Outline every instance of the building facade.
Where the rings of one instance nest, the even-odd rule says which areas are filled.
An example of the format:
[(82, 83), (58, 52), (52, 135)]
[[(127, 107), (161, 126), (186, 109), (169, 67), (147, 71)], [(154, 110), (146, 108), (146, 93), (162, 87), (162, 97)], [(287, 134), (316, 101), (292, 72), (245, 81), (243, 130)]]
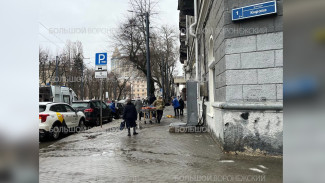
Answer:
[(118, 81), (122, 82), (127, 79), (127, 86), (130, 86), (131, 90), (130, 98), (134, 99), (138, 97), (142, 98), (146, 98), (147, 96), (147, 85), (146, 78), (143, 73), (137, 69), (136, 68), (132, 63), (128, 61), (127, 57), (122, 57), (118, 49), (116, 48), (112, 56), (111, 62), (111, 66), (112, 72), (114, 72), (118, 77)]
[(206, 124), (214, 138), (219, 142), (225, 151), (240, 153), (282, 155), (283, 143), (283, 25), (283, 0), (276, 0), (277, 13), (243, 20), (232, 21), (232, 9), (269, 1), (262, 0), (179, 0), (178, 8), (180, 12), (179, 26), (180, 30), (180, 61), (184, 64), (185, 80), (193, 80), (198, 81), (198, 102), (199, 116), (203, 116)]

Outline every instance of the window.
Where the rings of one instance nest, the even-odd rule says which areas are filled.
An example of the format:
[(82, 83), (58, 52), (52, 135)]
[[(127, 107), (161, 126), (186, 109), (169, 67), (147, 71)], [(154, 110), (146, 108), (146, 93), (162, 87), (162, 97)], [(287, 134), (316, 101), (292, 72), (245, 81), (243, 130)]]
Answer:
[(79, 102), (77, 103), (73, 103), (71, 106), (74, 108), (87, 108), (88, 107), (88, 103), (86, 102)]
[(209, 65), (211, 69), (209, 69), (208, 87), (209, 92), (208, 95), (209, 95), (208, 99), (210, 103), (210, 108), (209, 113), (212, 114), (213, 114), (213, 110), (212, 103), (213, 103), (215, 99), (214, 94), (215, 96), (215, 67), (211, 68), (211, 65), (214, 61), (215, 60), (214, 55), (214, 43), (213, 38), (211, 35), (209, 42), (208, 62), (208, 66)]
[(70, 96), (68, 95), (64, 95), (63, 98), (63, 102), (66, 103), (70, 104)]
[(59, 105), (54, 105), (50, 107), (50, 111), (57, 112), (67, 112), (66, 108), (61, 104), (57, 104)]
[(44, 112), (46, 109), (46, 105), (39, 105), (39, 112)]
[(64, 105), (65, 108), (67, 112), (75, 112), (75, 110), (69, 106), (68, 105)]
[(105, 103), (103, 101), (102, 103), (102, 109), (106, 109), (107, 107)]
[(100, 108), (100, 106), (99, 101), (93, 101), (92, 104), (94, 108)]
[(214, 45), (213, 41), (213, 37), (211, 36), (209, 41), (209, 45), (208, 60), (210, 65), (214, 60), (214, 47), (213, 43)]
[(59, 111), (58, 105), (54, 105), (50, 107), (50, 111), (56, 112), (60, 112)]
[(58, 105), (59, 111), (60, 112), (67, 112), (66, 107), (65, 109), (65, 105), (61, 104)]

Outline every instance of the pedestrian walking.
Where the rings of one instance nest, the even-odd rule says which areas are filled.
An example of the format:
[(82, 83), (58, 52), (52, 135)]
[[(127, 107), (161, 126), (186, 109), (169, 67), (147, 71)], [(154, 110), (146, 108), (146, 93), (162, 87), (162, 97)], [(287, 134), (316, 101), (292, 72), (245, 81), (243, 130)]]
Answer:
[(153, 102), (153, 104), (156, 108), (157, 112), (157, 120), (159, 124), (161, 120), (163, 115), (163, 111), (165, 107), (165, 105), (164, 101), (163, 101), (161, 96), (159, 96), (159, 98)]
[(184, 104), (184, 102), (181, 96), (179, 100), (180, 108), (179, 106), (180, 110), (180, 115), (183, 116)]
[(143, 106), (143, 104), (140, 98), (141, 97), (137, 97), (137, 99), (135, 103), (135, 108), (136, 106), (137, 113), (139, 117), (140, 118), (138, 118), (140, 122), (141, 120), (142, 111), (141, 110)]
[(136, 127), (137, 111), (134, 104), (131, 101), (131, 99), (127, 99), (126, 102), (127, 103), (124, 109), (123, 114), (123, 118), (126, 124), (126, 126), (128, 130), (128, 136), (131, 136), (130, 129), (131, 128), (133, 128), (133, 135), (137, 135), (138, 133), (136, 131)]
[(174, 110), (175, 116), (179, 116), (179, 108), (180, 106), (179, 101), (178, 101), (176, 96), (171, 99), (173, 99), (172, 104), (174, 108)]

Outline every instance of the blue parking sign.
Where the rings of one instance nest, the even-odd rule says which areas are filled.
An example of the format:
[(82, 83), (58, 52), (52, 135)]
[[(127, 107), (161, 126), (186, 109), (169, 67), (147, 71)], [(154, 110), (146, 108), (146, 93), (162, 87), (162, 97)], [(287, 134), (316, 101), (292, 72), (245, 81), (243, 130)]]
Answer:
[(96, 53), (95, 65), (97, 66), (98, 65), (107, 65), (107, 53)]

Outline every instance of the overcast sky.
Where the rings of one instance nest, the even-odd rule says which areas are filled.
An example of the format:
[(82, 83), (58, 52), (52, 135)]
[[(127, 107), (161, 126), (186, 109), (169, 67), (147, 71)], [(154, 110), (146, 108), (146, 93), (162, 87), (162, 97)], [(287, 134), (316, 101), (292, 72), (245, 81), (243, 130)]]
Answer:
[[(75, 41), (80, 40), (83, 44), (85, 58), (90, 58), (90, 60), (85, 60), (85, 61), (89, 67), (93, 67), (95, 54), (99, 52), (108, 51), (109, 59), (115, 49), (108, 46), (107, 40), (109, 39), (106, 33), (115, 28), (130, 8), (128, 2), (130, 0), (81, 0), (53, 0), (51, 1), (40, 1), (39, 24), (39, 41), (42, 48), (49, 48), (51, 52), (54, 56), (63, 49), (67, 39), (68, 40)], [(164, 24), (168, 24), (174, 27), (178, 28), (178, 21), (177, 0), (160, 0), (156, 10), (160, 13), (159, 16), (153, 17), (152, 26), (158, 26)], [(180, 71), (180, 63), (178, 67)], [(61, 30), (67, 30), (65, 32)]]

